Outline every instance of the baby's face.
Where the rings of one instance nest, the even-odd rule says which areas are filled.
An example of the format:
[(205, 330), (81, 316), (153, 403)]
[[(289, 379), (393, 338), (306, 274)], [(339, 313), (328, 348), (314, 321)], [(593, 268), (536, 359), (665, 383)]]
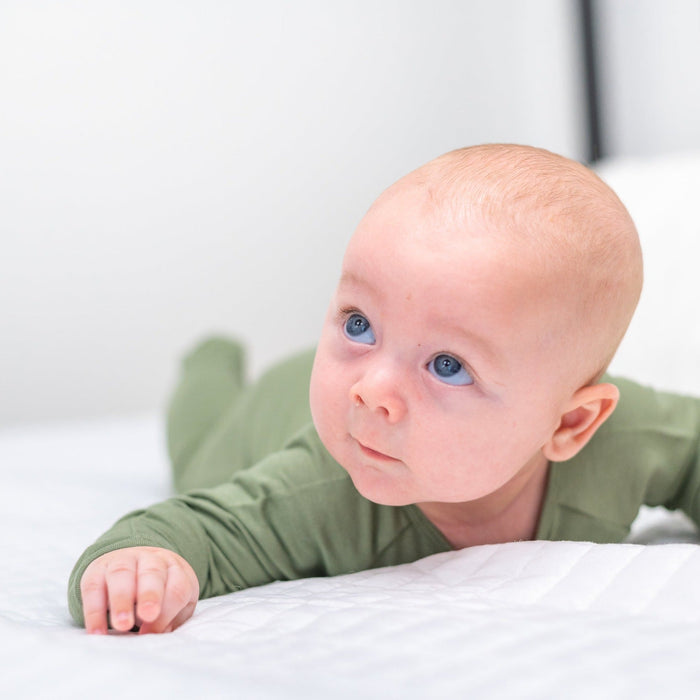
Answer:
[(410, 186), (379, 202), (361, 222), (346, 251), (339, 285), (331, 302), (317, 352), (311, 383), (311, 409), (319, 436), (333, 457), (347, 470), (359, 492), (372, 501), (389, 505), (428, 502), (464, 502), (482, 498), (546, 465), (541, 449), (558, 425), (567, 394), (561, 385), (559, 361), (560, 339), (553, 330), (561, 326), (566, 309), (551, 282), (532, 272), (525, 253), (518, 255), (483, 228), (466, 231), (439, 219), (429, 199)]

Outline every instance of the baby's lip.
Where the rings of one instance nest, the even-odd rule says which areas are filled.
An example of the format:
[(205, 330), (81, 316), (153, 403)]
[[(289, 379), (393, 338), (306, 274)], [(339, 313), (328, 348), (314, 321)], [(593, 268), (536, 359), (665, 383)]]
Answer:
[(367, 456), (377, 460), (388, 462), (397, 462), (401, 460), (399, 460), (384, 453), (368, 446), (362, 443), (359, 439), (354, 438), (363, 453)]

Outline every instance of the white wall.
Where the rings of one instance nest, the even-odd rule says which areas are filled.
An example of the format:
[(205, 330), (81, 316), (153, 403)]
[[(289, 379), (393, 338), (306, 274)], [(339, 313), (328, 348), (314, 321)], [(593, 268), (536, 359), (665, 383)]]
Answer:
[(655, 155), (692, 149), (700, 150), (700, 1), (692, 0), (599, 0), (595, 4), (599, 21), (600, 49), (602, 63), (601, 86), (604, 116), (603, 124), (607, 137), (604, 147), (610, 156)]
[(700, 256), (700, 217), (697, 204), (697, 194), (700, 189), (700, 150), (649, 157), (614, 158), (599, 164), (597, 170), (618, 194), (629, 210), (638, 228), (644, 257), (644, 285), (640, 301), (629, 329), (610, 368), (612, 373), (629, 377), (661, 389), (700, 396), (700, 327), (698, 310), (700, 306), (700, 283), (697, 272), (697, 261)]
[(0, 423), (73, 417), (158, 408), (164, 403), (181, 352), (197, 338), (214, 330), (240, 336), (250, 345), (254, 369), (316, 338), (346, 240), (373, 198), (397, 177), (443, 151), (471, 143), (500, 140), (533, 143), (576, 157), (582, 156), (575, 14), (570, 0), (488, 1), (355, 0), (351, 2), (174, 0), (32, 2), (4, 0), (0, 12)]

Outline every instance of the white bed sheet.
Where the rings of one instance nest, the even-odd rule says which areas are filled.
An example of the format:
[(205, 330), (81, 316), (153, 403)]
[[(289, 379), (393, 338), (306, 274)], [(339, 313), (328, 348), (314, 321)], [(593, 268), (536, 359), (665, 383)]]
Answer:
[[(645, 547), (637, 544), (604, 545), (564, 542), (531, 542), (479, 547), (431, 557), (408, 565), (331, 578), (278, 583), (201, 602), (193, 619), (172, 635), (141, 637), (126, 635), (90, 637), (70, 623), (66, 606), (66, 582), (71, 566), (84, 546), (127, 510), (168, 496), (168, 478), (160, 420), (150, 415), (45, 428), (32, 427), (0, 431), (0, 459), (4, 484), (0, 522), (3, 566), (0, 581), (0, 657), (3, 669), (0, 693), (7, 698), (141, 697), (348, 698), (450, 698), (454, 697), (587, 698), (697, 697), (700, 690), (700, 548), (695, 543)], [(686, 523), (648, 514), (656, 536), (695, 539)]]

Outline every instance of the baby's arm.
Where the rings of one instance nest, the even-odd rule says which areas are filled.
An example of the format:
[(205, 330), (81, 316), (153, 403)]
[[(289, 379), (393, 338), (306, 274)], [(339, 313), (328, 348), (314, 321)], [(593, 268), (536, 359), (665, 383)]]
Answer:
[(108, 617), (112, 627), (118, 631), (128, 631), (137, 625), (141, 634), (169, 632), (177, 628), (193, 614), (199, 595), (199, 584), (195, 572), (185, 559), (170, 550), (157, 547), (130, 547), (112, 551), (92, 561), (81, 578), (80, 585), (86, 629), (88, 633), (106, 634), (108, 627)]
[[(195, 573), (199, 586), (198, 597), (209, 597), (271, 582), (357, 569), (360, 565), (355, 556), (348, 562), (346, 530), (359, 528), (356, 521), (373, 522), (371, 513), (363, 513), (369, 506), (356, 492), (347, 474), (325, 452), (312, 429), (308, 428), (284, 449), (236, 475), (230, 482), (206, 489), (196, 490), (126, 515), (86, 549), (74, 567), (68, 585), (69, 610), (76, 623), (84, 626), (83, 577), (94, 561), (108, 553), (144, 547), (173, 551), (184, 559)], [(104, 629), (110, 600), (103, 583), (90, 610), (99, 613), (99, 628)], [(132, 609), (137, 600), (135, 592), (131, 598)], [(340, 509), (346, 514), (345, 521), (338, 515)], [(97, 581), (108, 578), (104, 571)], [(365, 558), (374, 557), (373, 552), (367, 552)], [(344, 536), (331, 536), (337, 531)]]

